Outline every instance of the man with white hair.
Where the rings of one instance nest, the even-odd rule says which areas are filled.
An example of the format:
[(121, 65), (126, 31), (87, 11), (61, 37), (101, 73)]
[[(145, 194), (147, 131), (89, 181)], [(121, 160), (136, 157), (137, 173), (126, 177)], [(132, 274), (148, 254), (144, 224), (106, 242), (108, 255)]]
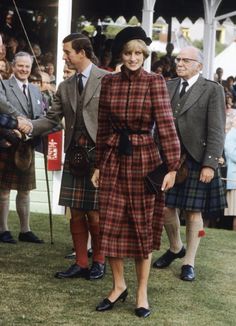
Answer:
[[(193, 47), (187, 47), (182, 49), (176, 59), (176, 70), (178, 77), (167, 82), (169, 92), (177, 131), (180, 139), (182, 156), (185, 156), (185, 162), (188, 167), (188, 175), (185, 181), (169, 190), (166, 195), (166, 203), (164, 224), (170, 243), (170, 249), (154, 262), (153, 268), (164, 268), (168, 266), (177, 258), (183, 258), (183, 263), (180, 278), (184, 281), (193, 281), (195, 278), (195, 272), (194, 268), (195, 258), (201, 237), (204, 235), (202, 212), (210, 212), (219, 210), (225, 208), (226, 204), (224, 188), (221, 180), (218, 166), (219, 158), (222, 156), (224, 144), (225, 110), (224, 92), (222, 86), (216, 82), (211, 81), (206, 79), (201, 76), (202, 65), (203, 59), (201, 51)], [(180, 224), (176, 209), (184, 210), (186, 218), (186, 250), (183, 245), (180, 236)]]
[[(0, 148), (0, 238), (0, 242), (9, 243), (16, 243), (8, 227), (8, 221), (10, 192), (12, 189), (17, 190), (16, 201), (16, 209), (20, 222), (20, 226), (19, 241), (38, 243), (44, 243), (31, 230), (29, 225), (30, 213), (30, 191), (36, 187), (35, 174), (34, 152), (33, 145), (30, 141), (21, 144), (21, 150), (15, 146), (11, 146), (6, 148)], [(23, 52), (18, 52), (15, 56), (13, 62), (13, 76), (8, 80), (4, 80), (0, 81), (0, 113), (8, 114), (10, 116), (17, 117), (18, 122), (18, 126), (24, 133), (25, 127), (21, 126), (22, 120), (27, 127), (27, 119), (37, 119), (42, 113), (42, 97), (38, 88), (28, 82), (28, 78), (31, 72), (32, 64), (32, 58), (29, 53)]]

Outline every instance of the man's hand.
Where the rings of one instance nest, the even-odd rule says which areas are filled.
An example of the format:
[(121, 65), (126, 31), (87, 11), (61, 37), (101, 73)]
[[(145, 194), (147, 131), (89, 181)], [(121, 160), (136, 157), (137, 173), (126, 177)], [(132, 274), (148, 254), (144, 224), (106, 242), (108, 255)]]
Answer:
[(18, 129), (23, 133), (28, 134), (32, 132), (33, 131), (33, 127), (32, 122), (28, 119), (24, 117), (20, 116), (17, 117), (18, 125)]
[(201, 170), (200, 177), (200, 181), (204, 183), (210, 183), (214, 176), (214, 169), (213, 169), (209, 167), (203, 167)]

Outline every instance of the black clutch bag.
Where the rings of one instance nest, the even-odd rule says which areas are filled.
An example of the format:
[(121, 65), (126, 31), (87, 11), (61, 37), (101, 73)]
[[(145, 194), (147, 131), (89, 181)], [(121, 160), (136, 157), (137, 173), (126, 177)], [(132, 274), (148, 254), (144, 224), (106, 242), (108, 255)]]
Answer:
[[(161, 191), (161, 187), (165, 176), (168, 172), (167, 165), (163, 163), (157, 167), (154, 171), (150, 172), (145, 176), (144, 180), (146, 188), (149, 192), (153, 194), (157, 194)], [(175, 182), (175, 184), (180, 184), (184, 182), (188, 178), (189, 172), (188, 166), (186, 160), (186, 156), (185, 154), (181, 157), (180, 161), (180, 165), (176, 175)]]
[(160, 192), (161, 192), (161, 188), (165, 175), (169, 172), (165, 163), (160, 164), (155, 170), (147, 174), (147, 176), (145, 176), (144, 180), (146, 188), (150, 193), (156, 194)]

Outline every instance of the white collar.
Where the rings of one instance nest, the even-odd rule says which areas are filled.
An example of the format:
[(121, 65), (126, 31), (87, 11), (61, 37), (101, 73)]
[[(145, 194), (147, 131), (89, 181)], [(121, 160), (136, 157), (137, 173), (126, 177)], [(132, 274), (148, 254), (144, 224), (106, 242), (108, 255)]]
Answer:
[(186, 87), (186, 91), (190, 89), (197, 80), (199, 78), (200, 74), (201, 73), (199, 73), (195, 75), (189, 79), (188, 80), (181, 78), (181, 86), (183, 82), (186, 81), (188, 82), (188, 86)]
[(23, 89), (23, 85), (26, 85), (27, 87), (26, 88), (28, 89), (28, 85), (29, 83), (27, 79), (25, 82), (23, 82), (21, 81), (15, 77), (15, 74), (14, 77), (18, 85), (21, 90)]

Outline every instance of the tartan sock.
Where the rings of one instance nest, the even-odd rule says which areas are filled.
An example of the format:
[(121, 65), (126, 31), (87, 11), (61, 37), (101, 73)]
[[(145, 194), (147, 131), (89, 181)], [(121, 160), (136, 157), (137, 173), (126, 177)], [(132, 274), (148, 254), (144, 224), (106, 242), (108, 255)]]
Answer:
[(195, 258), (200, 241), (201, 237), (198, 232), (203, 230), (203, 221), (200, 213), (194, 219), (186, 218), (186, 241), (187, 243), (186, 254), (183, 261), (183, 265), (190, 265), (194, 268), (194, 264)]
[(29, 221), (30, 217), (30, 192), (28, 191), (19, 191), (17, 192), (16, 201), (16, 210), (20, 220), (20, 228), (21, 232), (26, 232), (30, 231)]
[(91, 240), (93, 252), (93, 261), (95, 262), (102, 263), (102, 265), (105, 261), (105, 257), (100, 252), (100, 245), (99, 228), (99, 223), (89, 223), (89, 229), (91, 236)]
[(177, 210), (175, 209), (166, 209), (165, 207), (164, 214), (164, 225), (170, 244), (170, 248), (171, 252), (176, 253), (178, 253), (181, 249), (183, 245), (180, 235), (180, 223), (179, 218), (177, 214)]
[(88, 229), (87, 222), (86, 218), (74, 218), (72, 217), (70, 221), (70, 226), (72, 237), (75, 253), (76, 251), (76, 264), (83, 268), (88, 268), (87, 244), (88, 240)]
[(7, 224), (9, 212), (9, 202), (10, 190), (0, 190), (0, 232), (4, 232), (9, 230), (8, 227), (8, 222)]

